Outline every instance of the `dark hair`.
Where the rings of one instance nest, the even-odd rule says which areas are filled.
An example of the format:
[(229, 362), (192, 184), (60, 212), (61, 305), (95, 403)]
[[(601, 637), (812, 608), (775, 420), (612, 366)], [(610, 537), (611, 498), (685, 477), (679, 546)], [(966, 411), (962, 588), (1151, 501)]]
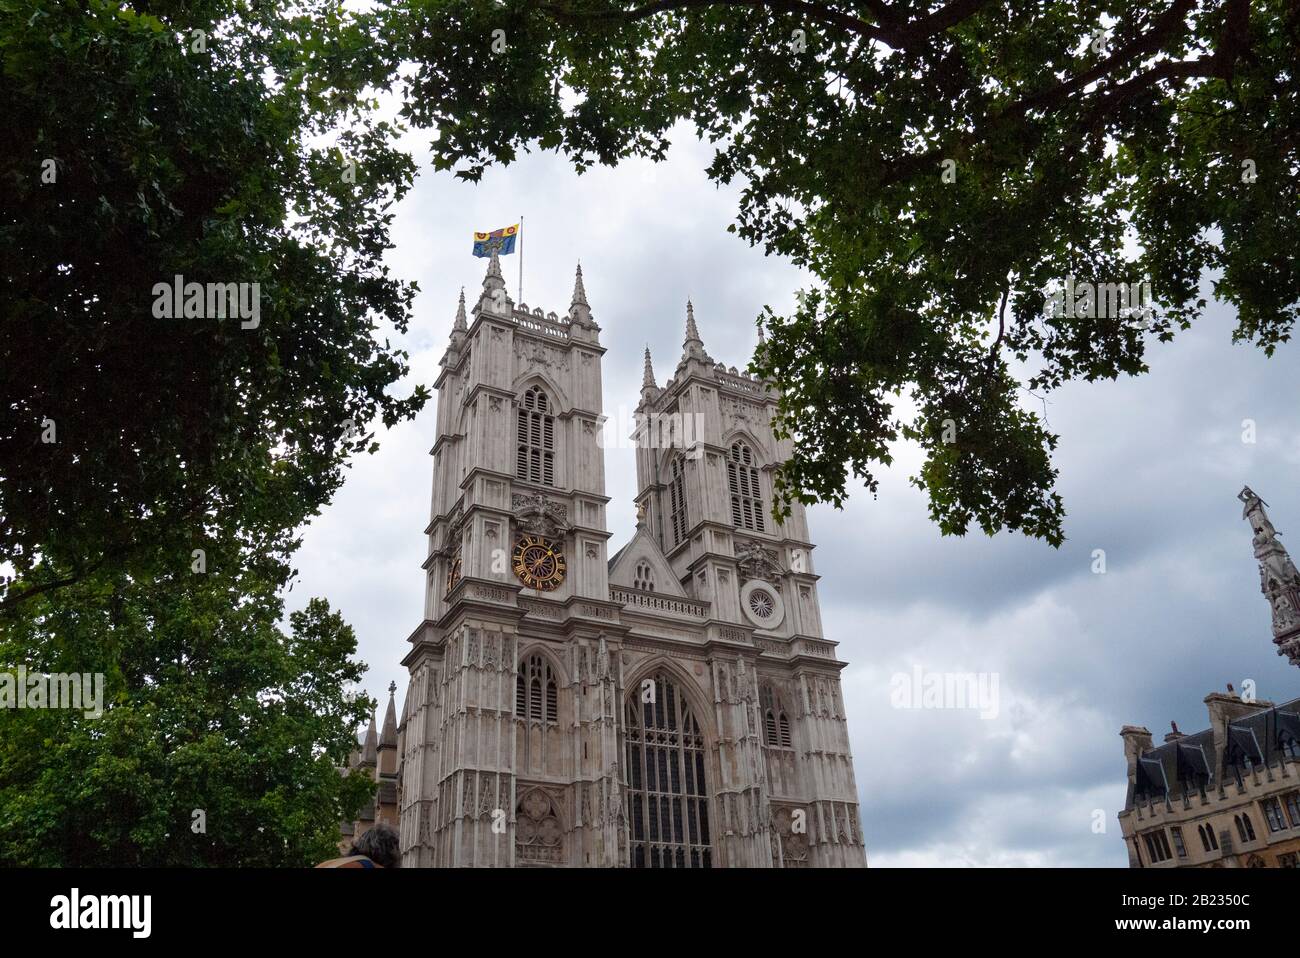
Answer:
[(375, 825), (354, 842), (351, 849), (351, 855), (364, 855), (383, 868), (395, 868), (400, 867), (399, 837), (397, 832), (391, 825), (380, 823)]

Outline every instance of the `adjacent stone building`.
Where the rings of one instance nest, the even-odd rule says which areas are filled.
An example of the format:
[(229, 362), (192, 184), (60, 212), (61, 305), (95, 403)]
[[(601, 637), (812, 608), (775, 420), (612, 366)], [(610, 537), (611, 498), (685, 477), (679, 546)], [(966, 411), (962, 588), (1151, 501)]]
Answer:
[(423, 620), (409, 637), (409, 683), (398, 736), (401, 761), (398, 793), (403, 866), (793, 867), (866, 865), (835, 642), (822, 635), (813, 547), (801, 505), (779, 525), (771, 518), (772, 471), (791, 451), (770, 427), (777, 396), (769, 387), (709, 357), (689, 303), (682, 357), (666, 384), (655, 381), (648, 349), (635, 425), (638, 523), (633, 538), (609, 556), (603, 446), (627, 438), (602, 427), (602, 348), (579, 268), (568, 315), (560, 316), (511, 301), (494, 251), (478, 299), (467, 313), (463, 293), (437, 384), (438, 400)]
[[(1211, 693), (1205, 700), (1209, 715), (1209, 728), (1188, 736), (1174, 725), (1161, 746), (1154, 747), (1150, 730), (1126, 725), (1121, 732), (1128, 766), (1128, 798), (1119, 818), (1132, 867), (1296, 867), (1300, 861), (1300, 697), (1279, 705), (1238, 694), (1230, 684), (1227, 693)], [(1267, 516), (1264, 503), (1249, 487), (1242, 489), (1243, 517), (1251, 523), (1255, 555), (1260, 567), (1261, 589), (1272, 609), (1274, 642), (1291, 663), (1300, 665), (1300, 577)]]

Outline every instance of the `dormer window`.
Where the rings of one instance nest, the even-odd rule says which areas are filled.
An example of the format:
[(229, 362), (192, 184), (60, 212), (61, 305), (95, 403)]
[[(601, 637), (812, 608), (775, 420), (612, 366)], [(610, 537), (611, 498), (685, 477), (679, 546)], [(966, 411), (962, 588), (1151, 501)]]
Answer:
[(541, 485), (554, 486), (555, 419), (549, 398), (540, 387), (534, 386), (525, 393), (518, 406), (517, 421), (517, 474), (521, 480)]

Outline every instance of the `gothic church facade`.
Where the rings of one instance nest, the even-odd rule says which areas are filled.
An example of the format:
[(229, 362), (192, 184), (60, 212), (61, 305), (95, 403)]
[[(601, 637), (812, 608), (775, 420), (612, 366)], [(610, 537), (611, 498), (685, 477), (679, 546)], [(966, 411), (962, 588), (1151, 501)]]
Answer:
[(467, 314), (463, 293), (437, 384), (438, 403), (423, 620), (409, 637), (409, 684), (398, 735), (400, 828), (403, 867), (835, 867), (867, 864), (835, 645), (822, 634), (813, 548), (801, 505), (780, 525), (771, 516), (772, 472), (790, 450), (769, 425), (777, 397), (769, 387), (709, 357), (688, 304), (684, 351), (671, 379), (657, 385), (647, 352), (637, 422), (637, 529), (630, 542), (610, 550), (602, 436), (602, 348), (579, 268), (568, 315), (545, 314), (510, 299), (494, 252), (479, 297)]

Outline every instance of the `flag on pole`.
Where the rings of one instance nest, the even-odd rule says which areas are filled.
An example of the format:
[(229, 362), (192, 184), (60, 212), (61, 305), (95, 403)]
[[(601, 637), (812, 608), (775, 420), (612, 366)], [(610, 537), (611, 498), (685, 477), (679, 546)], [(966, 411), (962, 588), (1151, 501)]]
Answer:
[(484, 258), (490, 257), (494, 248), (499, 255), (512, 254), (515, 250), (516, 239), (519, 232), (519, 224), (488, 232), (474, 232), (473, 256)]

